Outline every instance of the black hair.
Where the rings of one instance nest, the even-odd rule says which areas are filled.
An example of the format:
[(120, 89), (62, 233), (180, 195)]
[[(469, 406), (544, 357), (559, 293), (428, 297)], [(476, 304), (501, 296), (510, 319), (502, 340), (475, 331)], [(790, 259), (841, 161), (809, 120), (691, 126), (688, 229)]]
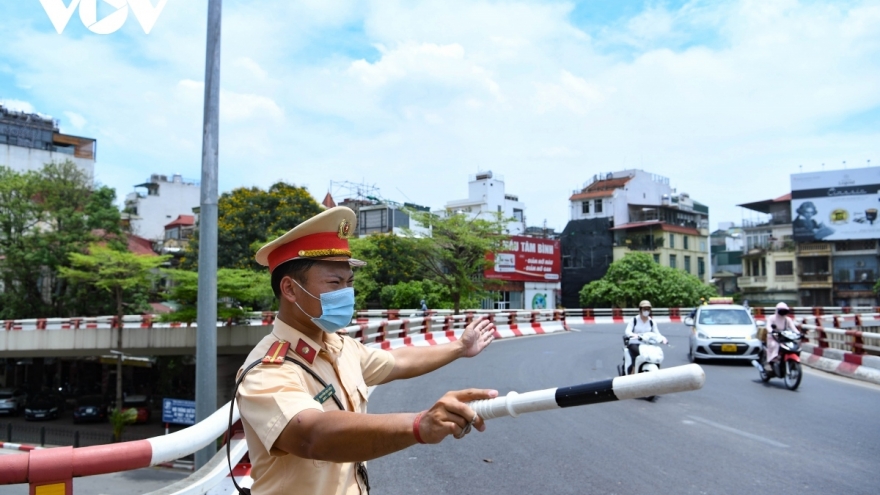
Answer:
[(320, 260), (313, 259), (293, 259), (285, 262), (276, 267), (271, 276), (271, 285), (276, 298), (280, 299), (281, 295), (281, 287), (280, 289), (281, 280), (287, 275), (303, 285), (307, 282), (306, 272)]

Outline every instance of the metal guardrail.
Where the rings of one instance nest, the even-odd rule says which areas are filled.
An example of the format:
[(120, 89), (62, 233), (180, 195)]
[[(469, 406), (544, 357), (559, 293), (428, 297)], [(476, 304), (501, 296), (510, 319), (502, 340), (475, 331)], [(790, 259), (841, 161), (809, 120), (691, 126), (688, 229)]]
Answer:
[(800, 327), (807, 337), (810, 343), (820, 348), (835, 349), (859, 355), (865, 354), (880, 355), (880, 333), (871, 330), (880, 329), (880, 313), (850, 315), (810, 317), (801, 319)]

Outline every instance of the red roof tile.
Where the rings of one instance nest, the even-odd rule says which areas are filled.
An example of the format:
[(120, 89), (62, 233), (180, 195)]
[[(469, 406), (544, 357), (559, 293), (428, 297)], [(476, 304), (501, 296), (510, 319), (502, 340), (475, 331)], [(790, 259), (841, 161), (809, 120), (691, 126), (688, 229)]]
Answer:
[(331, 195), (329, 191), (328, 191), (322, 203), (327, 209), (332, 208), (336, 206), (336, 204)]
[(164, 227), (166, 231), (170, 228), (178, 226), (191, 226), (195, 224), (195, 217), (192, 215), (179, 215), (177, 219), (168, 224)]

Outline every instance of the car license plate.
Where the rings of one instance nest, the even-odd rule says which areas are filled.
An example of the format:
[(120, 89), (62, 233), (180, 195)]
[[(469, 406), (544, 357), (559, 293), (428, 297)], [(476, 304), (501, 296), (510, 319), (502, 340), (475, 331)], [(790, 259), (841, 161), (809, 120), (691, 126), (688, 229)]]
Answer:
[(41, 418), (45, 417), (45, 414), (35, 414), (36, 419), (37, 418)]
[(737, 350), (737, 345), (735, 344), (722, 344), (721, 347), (721, 352), (730, 353), (735, 353)]

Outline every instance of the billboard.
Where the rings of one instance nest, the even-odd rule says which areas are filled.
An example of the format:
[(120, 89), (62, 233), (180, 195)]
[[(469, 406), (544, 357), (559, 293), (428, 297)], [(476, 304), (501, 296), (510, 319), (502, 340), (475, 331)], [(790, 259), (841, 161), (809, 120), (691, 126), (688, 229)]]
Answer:
[[(559, 281), (561, 273), (561, 255), (560, 242), (556, 240), (518, 236), (511, 236), (506, 249), (498, 253), (494, 257), (495, 264), (493, 268), (485, 270), (484, 275), (486, 279), (533, 282), (544, 281)], [(489, 258), (493, 259), (490, 253)]]
[(880, 238), (880, 221), (878, 221), (878, 209), (880, 209), (880, 167), (796, 174), (791, 175), (793, 230), (793, 239), (798, 242), (852, 240)]

